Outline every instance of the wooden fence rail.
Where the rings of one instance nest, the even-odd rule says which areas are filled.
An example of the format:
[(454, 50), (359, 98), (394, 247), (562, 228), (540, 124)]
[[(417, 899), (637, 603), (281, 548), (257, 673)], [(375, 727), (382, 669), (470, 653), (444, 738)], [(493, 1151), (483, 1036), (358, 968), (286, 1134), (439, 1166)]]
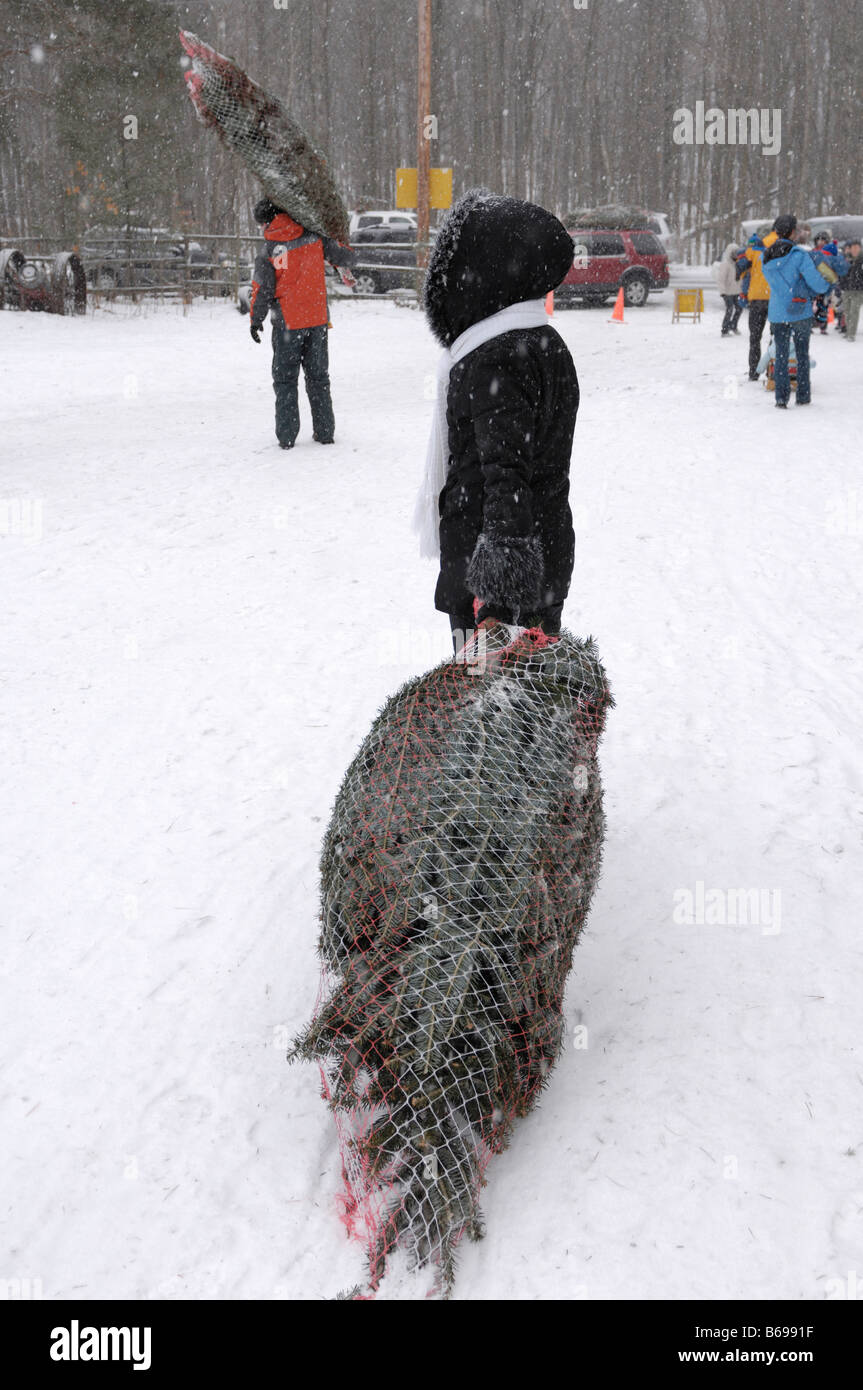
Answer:
[[(51, 257), (58, 251), (75, 251), (84, 266), (89, 295), (97, 300), (119, 296), (181, 297), (185, 303), (196, 297), (230, 297), (240, 305), (240, 289), (251, 280), (254, 258), (261, 242), (260, 234), (189, 232), (176, 235), (161, 233), (127, 235), (121, 232), (82, 236), (77, 244), (59, 236), (0, 236), (0, 248), (18, 248), (29, 258)], [(362, 243), (355, 246), (358, 258), (354, 271), (360, 282), (358, 289), (344, 298), (369, 298), (418, 286), (417, 242)], [(331, 285), (342, 298), (340, 282), (330, 280)], [(427, 251), (431, 243), (423, 243), (420, 249)]]

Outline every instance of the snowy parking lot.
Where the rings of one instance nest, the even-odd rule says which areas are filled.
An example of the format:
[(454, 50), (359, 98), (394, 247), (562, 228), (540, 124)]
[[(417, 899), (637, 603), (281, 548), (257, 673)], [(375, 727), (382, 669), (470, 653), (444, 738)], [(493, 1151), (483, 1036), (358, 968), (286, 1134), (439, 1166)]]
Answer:
[[(337, 443), (325, 449), (312, 442), (305, 399), (302, 436), (289, 454), (273, 438), (269, 340), (257, 346), (230, 305), (106, 307), (78, 319), (0, 312), (4, 397), (0, 427), (0, 530), (4, 603), (2, 760), (4, 797), (0, 1092), (4, 1185), (0, 1277), (40, 1280), (45, 1298), (325, 1298), (363, 1278), (362, 1253), (338, 1221), (339, 1158), (315, 1069), (285, 1066), (285, 1050), (316, 999), (317, 856), (342, 773), (382, 702), (404, 681), (450, 653), (448, 622), (432, 608), (435, 567), (419, 558), (409, 523), (427, 435), (437, 350), (421, 314), (387, 302), (335, 303), (330, 347)], [(569, 1040), (539, 1107), (488, 1170), (485, 1241), (462, 1248), (456, 1299), (840, 1297), (859, 1261), (863, 1231), (863, 1063), (859, 1052), (861, 752), (861, 344), (814, 336), (811, 409), (775, 411), (771, 394), (746, 379), (746, 336), (720, 339), (721, 298), (709, 287), (703, 323), (672, 324), (670, 291), (612, 324), (609, 306), (554, 314), (578, 368), (582, 396), (571, 469), (577, 560), (565, 625), (597, 640), (616, 698), (601, 751), (608, 821), (604, 871), (566, 993)]]

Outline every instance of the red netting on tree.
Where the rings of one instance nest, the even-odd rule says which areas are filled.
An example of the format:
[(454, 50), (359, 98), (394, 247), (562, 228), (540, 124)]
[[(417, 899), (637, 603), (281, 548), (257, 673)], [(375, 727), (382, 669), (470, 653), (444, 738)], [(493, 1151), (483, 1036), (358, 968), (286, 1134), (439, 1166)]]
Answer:
[(574, 948), (598, 877), (604, 828), (597, 748), (611, 696), (593, 642), (509, 629), (483, 626), (458, 658), (409, 683), (385, 705), (350, 767), (338, 794), (322, 854), (322, 991), (315, 1017), (290, 1054), (321, 1062), (325, 1088), (338, 1128), (346, 1189), (345, 1220), (367, 1248), (374, 1291), (397, 1247), (416, 1265), (434, 1264), (444, 1292), (452, 1285), (454, 1252), (462, 1235), (481, 1236), (479, 1193), (488, 1159), (507, 1144), (514, 1120), (530, 1111), (562, 1046), (562, 999)]

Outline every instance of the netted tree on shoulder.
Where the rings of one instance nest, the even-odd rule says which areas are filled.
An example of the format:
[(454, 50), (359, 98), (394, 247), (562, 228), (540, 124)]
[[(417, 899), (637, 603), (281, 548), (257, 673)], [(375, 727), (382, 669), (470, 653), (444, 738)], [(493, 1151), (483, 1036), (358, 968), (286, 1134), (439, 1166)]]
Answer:
[(189, 32), (181, 30), (181, 42), (192, 63), (186, 77), (189, 95), (202, 122), (213, 129), (228, 148), (239, 155), (276, 207), (281, 208), (306, 229), (344, 243), (348, 241), (348, 215), (327, 161), (278, 98), (257, 85), (238, 65)]

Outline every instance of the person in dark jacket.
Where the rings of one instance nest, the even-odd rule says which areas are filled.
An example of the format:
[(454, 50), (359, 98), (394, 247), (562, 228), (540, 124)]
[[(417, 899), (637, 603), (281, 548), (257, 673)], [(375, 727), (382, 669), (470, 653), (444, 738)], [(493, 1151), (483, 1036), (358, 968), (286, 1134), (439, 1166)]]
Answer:
[(810, 254), (795, 244), (796, 218), (790, 214), (778, 216), (774, 223), (776, 238), (763, 257), (762, 272), (770, 287), (769, 315), (776, 351), (774, 370), (776, 407), (786, 409), (790, 394), (789, 356), (791, 340), (793, 336), (797, 366), (797, 383), (796, 402), (798, 406), (811, 404), (810, 384), (809, 343), (812, 325), (812, 302), (815, 295), (829, 292), (832, 282), (816, 270)]
[(257, 344), (268, 311), (272, 322), (273, 368), (276, 434), (281, 448), (293, 448), (299, 430), (298, 375), (302, 365), (312, 415), (314, 440), (323, 444), (333, 444), (335, 424), (330, 389), (327, 334), (328, 314), (323, 259), (335, 266), (351, 266), (356, 254), (331, 239), (308, 232), (265, 197), (255, 205), (253, 216), (264, 229), (266, 248), (258, 254), (255, 263), (250, 308), (251, 336)]
[(423, 303), (429, 325), (445, 349), (438, 372), (439, 405), (417, 517), (427, 555), (439, 539), (440, 571), (435, 592), (435, 607), (449, 615), (456, 651), (472, 628), (486, 618), (557, 632), (573, 569), (574, 535), (568, 498), (570, 457), (579, 398), (576, 370), (566, 344), (548, 322), (543, 297), (562, 282), (573, 261), (573, 241), (557, 218), (540, 206), (474, 188), (457, 201), (439, 230), (424, 282)]
[(846, 342), (855, 342), (861, 306), (863, 302), (863, 251), (859, 240), (854, 240), (849, 247), (848, 268), (842, 291), (846, 322)]

